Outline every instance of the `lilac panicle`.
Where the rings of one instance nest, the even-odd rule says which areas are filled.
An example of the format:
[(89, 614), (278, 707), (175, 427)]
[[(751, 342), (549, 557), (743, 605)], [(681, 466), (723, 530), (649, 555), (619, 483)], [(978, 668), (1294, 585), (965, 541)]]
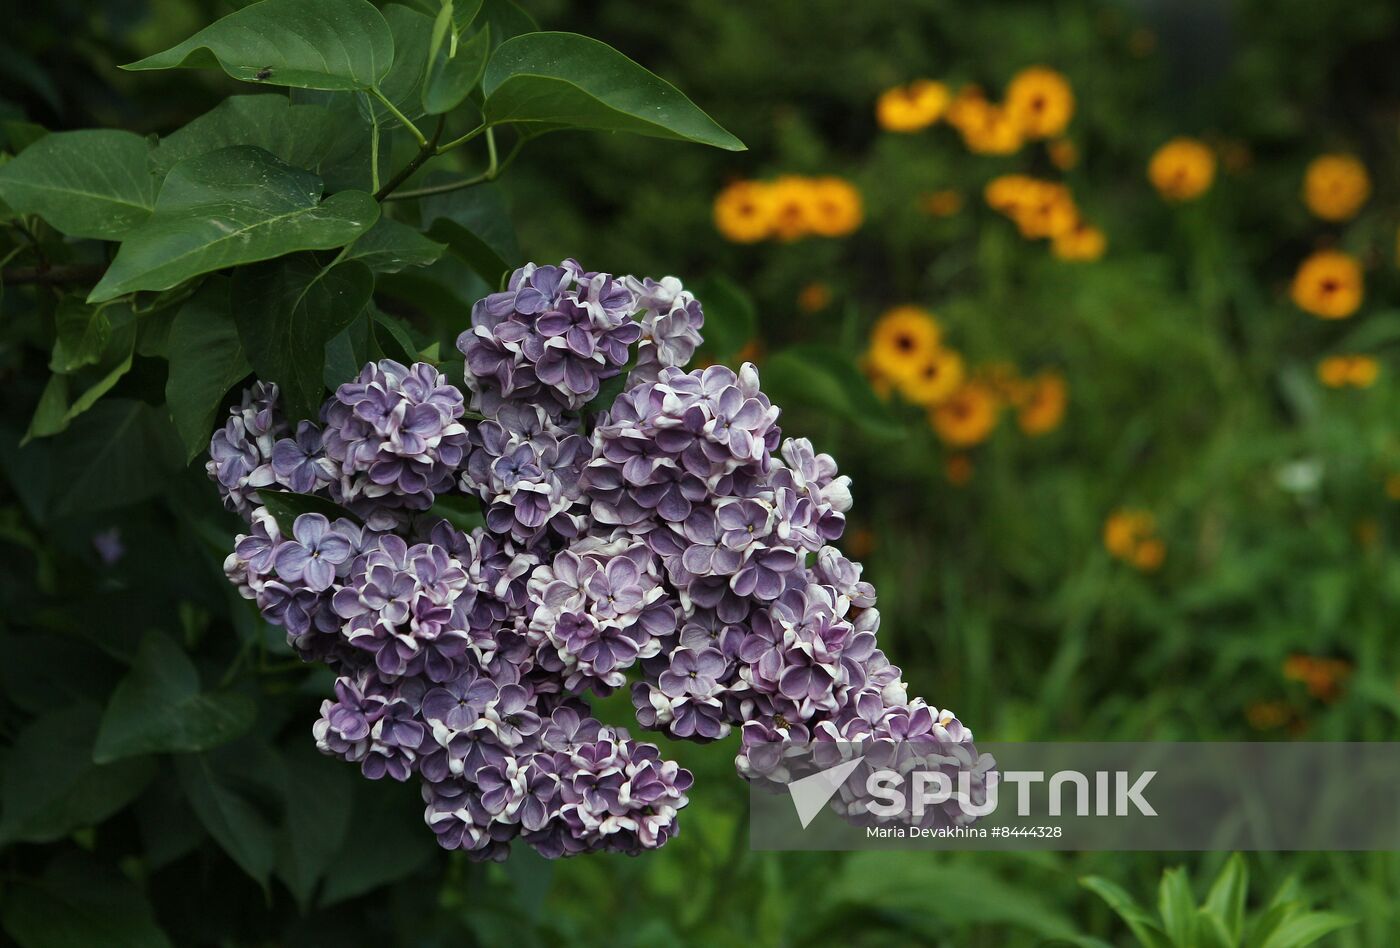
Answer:
[[(600, 851), (633, 853), (660, 846), (675, 834), (693, 777), (654, 746), (595, 719), (586, 700), (628, 686), (639, 725), (690, 741), (737, 740), (736, 769), (752, 782), (782, 782), (796, 749), (898, 756), (904, 743), (933, 739), (971, 748), (972, 735), (953, 714), (910, 697), (900, 671), (875, 644), (880, 620), (874, 588), (837, 548), (851, 504), (850, 481), (806, 439), (784, 439), (754, 365), (685, 370), (701, 341), (701, 304), (671, 276), (658, 281), (588, 272), (571, 259), (558, 266), (527, 265), (472, 309), (472, 328), (458, 337), (473, 414), (467, 416), (463, 394), (430, 364), (371, 363), (326, 400), (320, 418), (290, 428), (278, 411), (276, 386), (260, 383), (247, 391), (211, 442), (208, 470), (226, 504), (249, 521), (224, 564), (226, 576), (303, 659), (329, 665), (337, 679), (311, 731), (319, 750), (358, 765), (366, 778), (421, 782), (425, 821), (441, 846), (481, 859), (503, 859), (516, 838), (551, 858)], [(310, 511), (281, 526), (263, 505), (265, 489), (314, 495), (349, 512), (345, 517)], [(466, 531), (439, 517), (433, 503), (453, 492), (479, 501), (482, 523)], [(841, 787), (832, 805), (853, 814), (864, 804), (861, 787)], [(626, 373), (623, 389), (601, 411), (591, 405), (605, 382)]]
[(585, 272), (575, 260), (567, 260), (557, 266), (526, 265), (512, 274), (507, 289), (478, 301), (472, 309), (472, 328), (457, 340), (465, 359), (467, 384), (476, 395), (475, 403), (489, 414), (507, 400), (577, 411), (598, 394), (601, 382), (618, 375), (631, 357), (630, 347), (642, 336), (641, 326), (633, 317), (638, 308), (636, 296), (624, 281), (602, 273)]

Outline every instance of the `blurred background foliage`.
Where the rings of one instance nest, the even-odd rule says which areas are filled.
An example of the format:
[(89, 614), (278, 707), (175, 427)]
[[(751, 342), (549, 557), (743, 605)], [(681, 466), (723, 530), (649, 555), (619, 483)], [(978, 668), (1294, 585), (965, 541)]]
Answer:
[[(864, 561), (881, 597), (883, 643), (915, 690), (993, 740), (1397, 740), (1400, 714), (1400, 440), (1396, 431), (1400, 197), (1400, 8), (1387, 1), (1168, 0), (983, 4), (770, 0), (764, 3), (525, 0), (543, 27), (596, 35), (674, 83), (750, 146), (739, 155), (623, 136), (563, 134), (523, 153), (503, 183), (525, 257), (543, 262), (574, 255), (590, 267), (701, 278), (701, 298), (728, 336), (710, 354), (755, 358), (791, 432), (812, 436), (856, 481), (847, 550)], [(308, 730), (327, 682), (294, 661), (223, 581), (219, 565), (232, 531), (198, 465), (128, 489), (108, 477), (128, 459), (83, 455), (83, 430), (118, 420), (137, 425), (165, 382), (140, 358), (109, 399), (81, 418), (41, 465), (16, 448), (44, 381), (21, 356), (36, 340), (1, 329), (0, 506), (3, 777), (0, 804), (0, 910), (9, 936), (24, 944), (85, 944), (91, 918), (113, 919), (129, 944), (215, 944), (731, 944), (914, 944), (1155, 943), (1181, 893), (1203, 902), (1228, 854), (766, 854), (747, 851), (743, 788), (726, 744), (666, 748), (697, 774), (681, 837), (657, 854), (545, 863), (526, 851), (486, 868), (440, 854), (417, 820), (413, 789), (372, 783), (315, 753)], [(0, 129), (11, 152), (38, 126), (167, 132), (205, 111), (234, 85), (216, 74), (127, 75), (115, 66), (169, 45), (237, 5), (214, 0), (55, 0), (11, 16), (0, 44)], [(93, 765), (89, 751), (100, 710), (151, 628), (188, 652), (197, 675), (247, 694), (259, 714), (252, 736), (208, 754)], [(945, 120), (903, 134), (882, 129), (875, 103), (886, 90), (923, 78), (997, 98), (1017, 71), (1039, 64), (1065, 76), (1076, 106), (1064, 134), (998, 155), (974, 153)], [(1264, 854), (1247, 857), (1251, 921), (1278, 904), (1323, 906), (1356, 922), (1325, 937), (1338, 945), (1390, 945), (1400, 928), (1400, 859), (1393, 854)], [(994, 429), (954, 445), (871, 364), (871, 332), (895, 306), (918, 307), (990, 396)], [(716, 228), (716, 197), (733, 183), (795, 176), (842, 178), (860, 195), (859, 225), (843, 236), (733, 243)], [(1063, 183), (1106, 244), (1097, 260), (1065, 260), (984, 201), (987, 183), (1009, 173)], [(1320, 249), (1345, 250), (1364, 273), (1364, 295), (1348, 319), (1320, 320), (1296, 306), (1289, 289), (1302, 260)], [(1347, 221), (1319, 220), (1300, 196), (1308, 163), (1326, 152), (1356, 155), (1370, 174), (1370, 199)], [(1203, 141), (1216, 168), (1209, 188), (1192, 201), (1165, 201), (1147, 177), (1152, 153), (1178, 135)], [(480, 283), (438, 265), (415, 277), (419, 327), (436, 336), (463, 324)], [(1032, 435), (1020, 422), (1026, 379), (1061, 378), (1068, 398)], [(1324, 362), (1330, 356), (1362, 357), (1358, 384)], [(1153, 927), (1115, 899), (1124, 892), (1160, 917)], [(22, 303), (6, 288), (0, 320)], [(1304, 944), (1298, 929), (1268, 944)]]

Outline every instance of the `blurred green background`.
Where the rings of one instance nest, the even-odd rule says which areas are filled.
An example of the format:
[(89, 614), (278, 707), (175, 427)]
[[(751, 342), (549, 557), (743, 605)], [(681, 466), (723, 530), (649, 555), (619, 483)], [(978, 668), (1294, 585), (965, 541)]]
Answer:
[[(502, 182), (526, 258), (695, 280), (760, 367), (789, 433), (809, 435), (855, 479), (847, 544), (881, 595), (882, 643), (912, 688), (989, 740), (1400, 740), (1400, 447), (1395, 352), (1400, 339), (1400, 8), (1387, 0), (1214, 0), (961, 4), (949, 0), (694, 2), (524, 0), (542, 27), (593, 34), (670, 80), (750, 146), (738, 154), (623, 136), (564, 134), (526, 150)], [(489, 868), (441, 855), (420, 825), (412, 789), (357, 785), (348, 847), (316, 897), (302, 904), (277, 882), (264, 893), (206, 839), (162, 772), (121, 817), (44, 845), (10, 845), (0, 856), (7, 919), (44, 908), (14, 879), (38, 871), (88, 878), (114, 896), (139, 888), (176, 944), (827, 944), (1033, 944), (1051, 940), (1129, 944), (1137, 937), (1083, 877), (1109, 879), (1153, 913), (1187, 884), (1199, 902), (1229, 854), (766, 854), (747, 850), (744, 788), (727, 743), (666, 748), (697, 775), (681, 836), (657, 854), (545, 863), (524, 850)], [(5, 693), (0, 729), (8, 742), (56, 694), (101, 689), (114, 671), (86, 653), (50, 654), (33, 641), (47, 627), (121, 640), (154, 623), (203, 644), (210, 670), (256, 619), (224, 586), (211, 547), (228, 542), (215, 497), (197, 467), (158, 503), (40, 524), (27, 513), (12, 447), (33, 399), (10, 343), (0, 357), (7, 484), (0, 489)], [(230, 8), (202, 0), (54, 0), (11, 19), (0, 45), (0, 116), (53, 129), (106, 126), (164, 133), (206, 110), (235, 84), (213, 74), (124, 75), (114, 67), (186, 35)], [(972, 378), (1001, 393), (1008, 375), (1058, 374), (1069, 393), (1062, 419), (1034, 437), (1020, 428), (1014, 384), (996, 398), (997, 428), (973, 446), (944, 445), (920, 405), (865, 382), (872, 329), (896, 305), (928, 311)], [(1038, 64), (1059, 71), (1073, 88), (1072, 167), (1039, 140), (1004, 155), (975, 154), (944, 120), (911, 134), (881, 129), (875, 103), (886, 90), (924, 77), (998, 98), (1017, 71)], [(1265, 914), (1275, 893), (1355, 919), (1327, 943), (1389, 946), (1400, 936), (1400, 856), (1268, 853), (1248, 856), (1251, 918)], [(715, 198), (732, 182), (785, 176), (842, 177), (860, 192), (863, 221), (847, 236), (732, 243), (715, 227)], [(1062, 182), (1107, 243), (1098, 260), (1065, 261), (984, 202), (986, 183), (1008, 173)], [(291, 753), (312, 753), (308, 730), (324, 681), (273, 663), (246, 684), (265, 698), (259, 732)], [(1288, 289), (1301, 260), (1323, 247), (1347, 251), (1364, 271), (1364, 299), (1350, 318), (1323, 322), (1295, 306)], [(1324, 153), (1355, 154), (1370, 174), (1370, 199), (1347, 221), (1319, 220), (1300, 197), (1307, 164)], [(1147, 164), (1160, 144), (1183, 134), (1202, 140), (1216, 157), (1212, 186), (1194, 201), (1166, 202), (1148, 181)], [(1110, 518), (1124, 509), (1150, 515), (1162, 562), (1144, 569), (1109, 550)], [(1372, 384), (1330, 386), (1318, 367), (1337, 355), (1374, 359)], [(129, 556), (104, 567), (90, 538), (119, 527)], [(435, 320), (464, 325), (471, 292), (455, 290)]]

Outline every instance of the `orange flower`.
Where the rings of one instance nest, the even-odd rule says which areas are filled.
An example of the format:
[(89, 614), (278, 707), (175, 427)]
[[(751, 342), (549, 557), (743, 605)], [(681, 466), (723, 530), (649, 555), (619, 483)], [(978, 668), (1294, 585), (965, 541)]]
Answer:
[(1059, 259), (1071, 262), (1091, 261), (1099, 259), (1106, 250), (1106, 237), (1102, 231), (1082, 220), (1078, 220), (1072, 228), (1056, 235), (1052, 243), (1052, 252)]
[(1166, 200), (1178, 202), (1193, 200), (1209, 190), (1215, 174), (1215, 156), (1205, 144), (1194, 138), (1178, 137), (1161, 146), (1152, 157), (1149, 164), (1148, 175), (1151, 182)]
[(868, 355), (869, 363), (878, 374), (894, 382), (900, 382), (913, 376), (938, 347), (942, 331), (933, 315), (916, 306), (896, 306), (885, 312), (872, 330)]
[(917, 365), (912, 373), (899, 381), (899, 388), (905, 399), (917, 405), (930, 406), (942, 403), (961, 386), (965, 373), (962, 357), (955, 351), (941, 347), (935, 348)]
[(858, 561), (866, 559), (873, 553), (877, 545), (877, 539), (875, 533), (867, 527), (858, 527), (849, 533), (844, 545), (849, 556)]
[(1396, 501), (1400, 501), (1400, 473), (1393, 473), (1386, 477), (1384, 489), (1387, 497), (1391, 500)]
[(1365, 166), (1353, 156), (1344, 154), (1327, 154), (1312, 160), (1305, 173), (1302, 198), (1312, 214), (1329, 221), (1341, 221), (1353, 217), (1369, 197), (1371, 185)]
[(819, 281), (807, 284), (800, 290), (797, 300), (797, 304), (800, 310), (807, 313), (814, 313), (823, 310), (830, 305), (832, 298), (832, 292), (828, 285)]
[(737, 181), (723, 189), (715, 198), (713, 211), (715, 226), (725, 238), (735, 243), (753, 243), (764, 239), (772, 234), (773, 222), (773, 206), (769, 189), (766, 184), (752, 181)]
[(1141, 543), (1151, 538), (1155, 531), (1155, 519), (1150, 512), (1133, 509), (1120, 509), (1113, 512), (1105, 522), (1103, 537), (1104, 547), (1114, 556), (1126, 559), (1131, 558)]
[(1366, 388), (1374, 384), (1379, 374), (1380, 368), (1378, 361), (1373, 357), (1361, 355), (1337, 355), (1324, 358), (1318, 363), (1317, 372), (1320, 381), (1329, 387), (1338, 388), (1347, 386)]
[(963, 205), (963, 198), (960, 192), (950, 189), (944, 189), (923, 195), (920, 200), (920, 206), (927, 213), (935, 217), (949, 217), (958, 213)]
[(1013, 217), (1022, 235), (1028, 239), (1055, 238), (1074, 229), (1079, 219), (1079, 213), (1068, 187), (1060, 183), (1045, 181), (1033, 181), (1027, 189), (1023, 200), (1017, 204)]
[(1142, 572), (1154, 572), (1161, 567), (1165, 559), (1166, 549), (1164, 542), (1156, 537), (1144, 541), (1138, 546), (1131, 559), (1132, 564)]
[(988, 182), (984, 189), (984, 198), (988, 206), (1001, 213), (1014, 218), (1022, 204), (1027, 201), (1031, 193), (1039, 182), (1027, 176), (1018, 174), (1000, 175)]
[(769, 187), (772, 210), (772, 229), (774, 236), (783, 241), (792, 241), (804, 236), (813, 229), (814, 194), (811, 184), (807, 179), (791, 175), (776, 178)]
[(950, 90), (942, 83), (921, 78), (903, 86), (894, 87), (885, 91), (877, 100), (876, 113), (878, 124), (886, 131), (902, 133), (918, 131), (936, 122), (943, 115), (951, 99)]
[(968, 381), (930, 411), (930, 421), (937, 435), (944, 443), (957, 448), (967, 448), (985, 441), (993, 432), (997, 424), (999, 407), (997, 398), (991, 388), (979, 381)]
[(1160, 568), (1166, 558), (1166, 544), (1157, 537), (1155, 519), (1151, 513), (1143, 510), (1121, 509), (1112, 513), (1105, 522), (1103, 540), (1105, 547), (1112, 555), (1129, 563), (1142, 572), (1153, 572)]
[(976, 154), (1007, 155), (1015, 153), (1022, 147), (1024, 140), (1021, 128), (1002, 107), (984, 102), (979, 105), (968, 105), (958, 129), (968, 150)]
[(1283, 665), (1282, 672), (1285, 679), (1303, 683), (1313, 697), (1326, 702), (1335, 701), (1341, 694), (1343, 686), (1352, 673), (1352, 665), (1344, 660), (1318, 657), (1295, 653), (1287, 658)]
[(851, 233), (860, 226), (863, 216), (863, 205), (860, 193), (851, 183), (838, 177), (830, 176), (812, 180), (808, 186), (808, 196), (811, 203), (809, 211), (809, 222), (812, 231), (820, 236), (837, 237)]
[(1047, 152), (1052, 164), (1061, 171), (1068, 171), (1078, 164), (1078, 150), (1076, 145), (1068, 139), (1062, 138), (1050, 142), (1047, 146)]
[(1035, 139), (1052, 137), (1064, 131), (1074, 113), (1075, 101), (1070, 84), (1061, 73), (1043, 66), (1034, 66), (1020, 71), (1013, 77), (1006, 90), (1005, 109), (1010, 119), (1027, 138)]
[(1025, 434), (1033, 437), (1045, 434), (1057, 428), (1064, 418), (1068, 399), (1068, 388), (1064, 377), (1056, 371), (1041, 372), (1031, 380), (1026, 396), (1019, 407), (1017, 417), (1018, 425)]
[(974, 473), (974, 463), (968, 455), (959, 453), (950, 455), (946, 459), (944, 467), (946, 480), (953, 486), (961, 487), (969, 483)]
[(1362, 270), (1356, 259), (1342, 252), (1328, 250), (1316, 252), (1303, 261), (1294, 278), (1291, 289), (1292, 299), (1299, 308), (1323, 319), (1341, 319), (1351, 316), (1361, 304), (1364, 294)]
[(1279, 728), (1288, 722), (1292, 716), (1292, 711), (1286, 703), (1281, 701), (1261, 701), (1250, 704), (1245, 712), (1246, 718), (1251, 727), (1257, 730), (1264, 731)]

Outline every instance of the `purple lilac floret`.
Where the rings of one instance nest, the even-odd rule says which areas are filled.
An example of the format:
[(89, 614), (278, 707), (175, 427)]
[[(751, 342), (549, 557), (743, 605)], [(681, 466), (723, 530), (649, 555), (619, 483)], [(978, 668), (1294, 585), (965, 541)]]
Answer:
[(478, 301), (472, 309), (472, 328), (459, 338), (458, 347), (466, 358), (467, 384), (475, 395), (474, 404), (490, 414), (505, 400), (571, 410), (580, 409), (598, 394), (602, 382), (619, 374), (631, 358), (631, 348), (642, 336), (642, 326), (634, 317), (638, 310), (637, 298), (625, 280), (584, 270), (575, 260), (566, 260), (558, 266), (527, 265), (512, 274), (507, 289)]
[[(900, 671), (879, 649), (875, 589), (837, 548), (851, 502), (849, 480), (805, 439), (783, 439), (755, 367), (684, 369), (701, 343), (701, 304), (678, 282), (590, 273), (571, 260), (557, 266), (526, 266), (472, 309), (472, 328), (459, 338), (470, 401), (431, 364), (372, 363), (325, 402), (320, 421), (289, 427), (277, 408), (277, 387), (262, 382), (247, 391), (212, 441), (208, 469), (228, 507), (249, 521), (224, 565), (228, 578), (303, 659), (327, 664), (338, 677), (312, 731), (319, 750), (358, 765), (366, 778), (421, 782), (426, 822), (441, 846), (484, 859), (504, 858), (516, 837), (547, 856), (654, 849), (675, 834), (692, 777), (655, 747), (592, 717), (587, 698), (628, 686), (640, 726), (699, 743), (737, 736), (739, 774), (764, 786), (781, 786), (798, 749), (825, 761), (854, 751), (882, 760), (922, 741), (951, 742), (975, 761), (970, 732), (951, 714), (909, 696)], [(263, 503), (265, 489), (313, 495), (345, 516), (312, 511), (280, 523)], [(463, 531), (436, 514), (434, 501), (453, 493), (480, 503), (482, 525)], [(605, 382), (626, 372), (624, 389), (600, 412), (587, 408)], [(832, 802), (841, 812), (860, 813), (865, 791), (853, 781)]]

